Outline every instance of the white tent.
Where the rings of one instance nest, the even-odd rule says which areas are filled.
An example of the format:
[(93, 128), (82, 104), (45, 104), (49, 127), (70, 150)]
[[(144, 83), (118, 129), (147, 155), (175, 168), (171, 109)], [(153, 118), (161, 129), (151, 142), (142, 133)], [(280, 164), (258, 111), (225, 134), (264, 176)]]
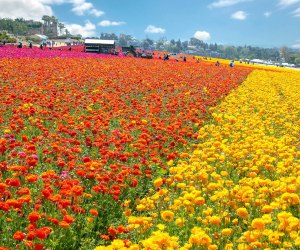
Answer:
[(46, 40), (49, 38), (47, 36), (39, 34), (34, 34), (36, 35), (32, 35), (34, 36), (41, 39), (42, 40)]
[(114, 45), (115, 43), (115, 41), (114, 40), (110, 40), (94, 39), (85, 39), (85, 44), (95, 44), (110, 45)]

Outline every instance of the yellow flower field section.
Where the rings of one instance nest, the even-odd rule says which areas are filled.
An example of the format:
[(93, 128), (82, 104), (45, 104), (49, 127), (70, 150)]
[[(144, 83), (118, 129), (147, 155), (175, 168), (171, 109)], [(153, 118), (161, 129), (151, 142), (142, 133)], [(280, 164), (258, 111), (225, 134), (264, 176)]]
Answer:
[[(255, 70), (248, 77), (245, 82), (236, 89), (219, 105), (211, 109), (212, 121), (199, 129), (198, 142), (188, 160), (173, 166), (172, 160), (168, 163), (170, 167), (168, 175), (154, 180), (155, 189), (144, 199), (125, 203), (129, 227), (134, 235), (135, 243), (116, 240), (107, 248), (111, 249), (199, 249), (300, 249), (300, 208), (299, 204), (300, 188), (300, 90), (300, 72), (278, 72)], [(131, 216), (129, 204), (133, 204), (140, 212), (140, 216)], [(96, 249), (108, 249), (103, 246)]]

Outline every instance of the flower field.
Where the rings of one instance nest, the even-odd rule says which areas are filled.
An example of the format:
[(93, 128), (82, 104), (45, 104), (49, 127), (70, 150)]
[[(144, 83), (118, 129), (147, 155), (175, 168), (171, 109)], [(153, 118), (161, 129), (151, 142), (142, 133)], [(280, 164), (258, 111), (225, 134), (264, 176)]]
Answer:
[(192, 59), (186, 63), (84, 54), (76, 51), (8, 50), (0, 48), (0, 245), (0, 249), (181, 249), (272, 249), (277, 248), (294, 249), (300, 245), (299, 196), (300, 181), (298, 174), (300, 170), (299, 157), (299, 94), (300, 76), (298, 72), (279, 70), (256, 70), (252, 67), (237, 67), (231, 68), (227, 65), (216, 66), (208, 62), (195, 63)]

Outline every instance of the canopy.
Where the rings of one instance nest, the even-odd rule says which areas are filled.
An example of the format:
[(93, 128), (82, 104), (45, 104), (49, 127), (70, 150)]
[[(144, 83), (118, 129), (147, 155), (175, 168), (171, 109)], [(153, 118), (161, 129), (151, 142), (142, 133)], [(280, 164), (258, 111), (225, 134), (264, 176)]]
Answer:
[(43, 40), (47, 40), (49, 38), (47, 36), (39, 34), (37, 34), (33, 35)]
[(85, 44), (101, 44), (110, 45), (114, 45), (115, 43), (115, 41), (113, 40), (109, 40), (93, 39), (85, 39)]

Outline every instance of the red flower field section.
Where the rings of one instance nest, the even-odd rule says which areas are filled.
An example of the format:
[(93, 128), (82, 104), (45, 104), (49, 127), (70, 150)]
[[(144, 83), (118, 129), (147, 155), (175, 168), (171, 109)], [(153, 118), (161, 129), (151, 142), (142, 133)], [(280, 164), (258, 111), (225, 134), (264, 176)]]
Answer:
[(167, 174), (169, 164), (187, 156), (188, 147), (197, 137), (198, 128), (208, 116), (207, 108), (214, 105), (242, 82), (251, 70), (247, 68), (232, 68), (224, 66), (217, 67), (211, 64), (187, 62), (165, 62), (161, 60), (148, 60), (129, 58), (31, 58), (9, 59), (0, 59), (0, 239), (0, 246), (15, 249), (16, 247), (41, 249), (45, 246), (51, 249), (63, 249), (67, 246), (71, 249), (78, 249), (83, 246), (96, 246), (100, 241), (113, 239), (118, 234), (127, 233), (126, 225), (113, 228), (125, 222), (122, 205), (126, 199), (135, 199), (144, 195), (152, 188), (152, 178)]

